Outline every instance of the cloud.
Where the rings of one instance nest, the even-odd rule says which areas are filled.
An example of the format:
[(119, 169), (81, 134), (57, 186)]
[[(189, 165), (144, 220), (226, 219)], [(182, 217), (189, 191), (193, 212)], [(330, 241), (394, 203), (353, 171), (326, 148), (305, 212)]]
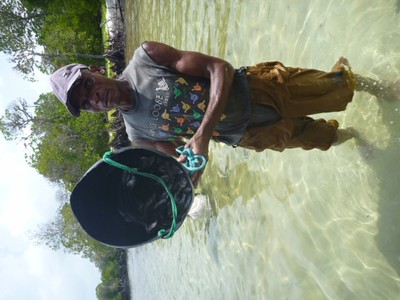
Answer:
[[(45, 300), (96, 299), (95, 290), (100, 281), (100, 272), (92, 263), (78, 256), (65, 254), (61, 251), (54, 251), (44, 246), (35, 245), (27, 236), (28, 231), (36, 229), (38, 225), (44, 223), (54, 217), (59, 204), (56, 200), (56, 189), (32, 168), (27, 165), (24, 158), (24, 148), (22, 143), (8, 142), (0, 135), (0, 163), (1, 167), (0, 178), (0, 279), (0, 299), (14, 300)], [(4, 55), (0, 53), (0, 116), (11, 102), (19, 98), (24, 98), (30, 103), (36, 101), (40, 93), (50, 92), (47, 75), (39, 75), (40, 81), (32, 83), (23, 80), (7, 63)]]
[(36, 229), (38, 225), (45, 222), (54, 217), (58, 204), (55, 198), (55, 189), (42, 177), (34, 170), (26, 165), (20, 148), (10, 143), (6, 143), (0, 139), (1, 152), (0, 161), (2, 168), (0, 175), (0, 234), (1, 238), (0, 245), (0, 263), (2, 270), (0, 277), (0, 299), (55, 299), (59, 300), (68, 299), (95, 299), (95, 289), (100, 281), (100, 273), (92, 263), (78, 256), (68, 255), (60, 251), (56, 252), (44, 246), (34, 245), (27, 235), (27, 231)]
[(78, 299), (96, 299), (95, 292), (95, 288), (100, 281), (100, 274), (93, 264), (77, 256), (67, 254), (53, 251), (45, 247), (27, 246), (23, 249), (17, 249), (13, 251), (0, 249), (0, 263), (2, 270), (0, 277), (0, 299), (38, 299), (42, 300), (51, 299), (63, 300)]
[(12, 234), (16, 235), (24, 233), (27, 229), (40, 222), (42, 222), (54, 214), (58, 206), (55, 196), (55, 189), (41, 176), (33, 169), (28, 166), (24, 159), (24, 149), (16, 145), (12, 142), (7, 142), (0, 138), (1, 144), (1, 150), (0, 163), (2, 167), (2, 171), (0, 175), (0, 226), (6, 226)]
[[(66, 255), (62, 253), (36, 247), (32, 247), (25, 252), (24, 258), (28, 267), (27, 271), (31, 274), (31, 277), (36, 279), (37, 291), (41, 299), (95, 299), (95, 290), (94, 286), (98, 284), (100, 277), (98, 270), (89, 261), (85, 261), (78, 257), (73, 255)], [(97, 280), (93, 280), (93, 272), (98, 274)], [(48, 278), (51, 278), (51, 285), (48, 284)]]
[(24, 80), (22, 76), (14, 70), (10, 64), (7, 60), (7, 56), (1, 53), (0, 54), (0, 68), (1, 72), (0, 81), (0, 111), (3, 112), (8, 106), (12, 102), (19, 98), (26, 99), (28, 103), (32, 103), (36, 101), (40, 94), (50, 92), (51, 90), (49, 79), (49, 75), (44, 74), (40, 72), (36, 72), (35, 78), (36, 80), (35, 82), (31, 82)]
[(58, 204), (55, 198), (56, 189), (34, 170), (28, 167), (24, 160), (22, 152), (23, 148), (16, 146), (12, 143), (6, 143), (1, 137), (0, 142), (1, 153), (0, 162), (2, 169), (0, 176), (0, 234), (1, 238), (0, 245), (0, 263), (2, 270), (0, 277), (0, 299), (56, 299), (60, 300), (67, 299), (95, 299), (95, 289), (100, 281), (100, 274), (93, 264), (86, 260), (74, 255), (68, 255), (60, 251), (56, 252), (46, 247), (34, 245), (27, 235), (27, 231), (36, 229), (38, 225), (45, 222), (54, 217)]

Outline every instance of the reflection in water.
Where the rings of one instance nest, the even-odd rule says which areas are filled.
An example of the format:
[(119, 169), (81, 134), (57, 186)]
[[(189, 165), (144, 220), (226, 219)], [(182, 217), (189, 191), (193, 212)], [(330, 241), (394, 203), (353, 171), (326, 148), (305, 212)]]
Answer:
[[(250, 199), (259, 197), (260, 193), (267, 187), (259, 188), (260, 174), (259, 170), (252, 170), (245, 158), (247, 157), (244, 151), (243, 159), (239, 159), (237, 152), (225, 146), (220, 146), (224, 148), (219, 151), (211, 152), (209, 164), (198, 192), (208, 195), (213, 200), (211, 205), (215, 207), (214, 212), (221, 209), (226, 205), (230, 205), (240, 198), (244, 205), (249, 199)], [(218, 157), (214, 159), (212, 155), (218, 155)], [(212, 174), (207, 173), (212, 172)]]
[(379, 249), (386, 258), (394, 270), (400, 275), (400, 207), (399, 184), (400, 156), (399, 158), (400, 140), (400, 103), (380, 103), (382, 111), (382, 122), (387, 125), (390, 135), (389, 143), (385, 149), (381, 150), (376, 150), (374, 154), (374, 158), (365, 161), (372, 167), (380, 181), (379, 208), (378, 234), (376, 236), (377, 245)]
[[(269, 152), (257, 153), (212, 143), (209, 163), (198, 191), (209, 195), (212, 215), (200, 221), (187, 220), (171, 240), (163, 241), (130, 250), (133, 299), (332, 299), (396, 299), (400, 293), (400, 236), (399, 158), (400, 130), (400, 102), (387, 103), (365, 93), (358, 93), (345, 113), (324, 114), (324, 118), (337, 118), (342, 127), (352, 127), (359, 132), (362, 139), (353, 139), (326, 152), (292, 150), (281, 153)], [(225, 58), (237, 67), (267, 60), (279, 60), (290, 66), (302, 66), (328, 70), (341, 55), (348, 57), (355, 72), (368, 77), (390, 81), (400, 81), (400, 20), (398, 0), (310, 1), (230, 0), (211, 1), (201, 0), (136, 0), (127, 2), (127, 58), (143, 40), (157, 40), (182, 49), (195, 50)]]

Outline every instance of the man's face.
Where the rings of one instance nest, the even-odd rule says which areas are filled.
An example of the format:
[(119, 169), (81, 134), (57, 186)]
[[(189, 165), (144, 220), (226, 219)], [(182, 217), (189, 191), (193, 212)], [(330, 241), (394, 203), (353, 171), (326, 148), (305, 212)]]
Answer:
[(81, 70), (81, 78), (73, 85), (71, 93), (71, 104), (76, 108), (81, 110), (95, 113), (96, 112), (106, 112), (114, 108), (119, 108), (121, 105), (121, 93), (120, 88), (115, 80), (106, 77), (102, 75), (92, 73), (88, 70)]

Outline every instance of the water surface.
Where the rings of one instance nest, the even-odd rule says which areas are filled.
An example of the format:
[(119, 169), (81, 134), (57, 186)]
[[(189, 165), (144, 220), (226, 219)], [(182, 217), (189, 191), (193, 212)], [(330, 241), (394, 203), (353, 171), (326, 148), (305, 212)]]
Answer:
[[(130, 271), (133, 299), (398, 299), (400, 294), (400, 102), (388, 103), (366, 93), (357, 93), (345, 112), (320, 115), (325, 118), (336, 118), (343, 127), (353, 127), (361, 133), (362, 140), (351, 140), (326, 152), (318, 151), (291, 150), (280, 153), (269, 151), (259, 153), (212, 143), (210, 159), (199, 190), (209, 196), (213, 213), (199, 221), (187, 220), (171, 240), (163, 240), (130, 250)], [(335, 0), (271, 1), (267, 0), (185, 1), (127, 0), (128, 38), (128, 57), (143, 40), (156, 40), (182, 49), (199, 51), (224, 58), (237, 67), (270, 60), (281, 60), (285, 65), (330, 70), (335, 61), (342, 55), (348, 58), (355, 72), (377, 79), (400, 81), (400, 17), (397, 0), (363, 0), (343, 1)]]

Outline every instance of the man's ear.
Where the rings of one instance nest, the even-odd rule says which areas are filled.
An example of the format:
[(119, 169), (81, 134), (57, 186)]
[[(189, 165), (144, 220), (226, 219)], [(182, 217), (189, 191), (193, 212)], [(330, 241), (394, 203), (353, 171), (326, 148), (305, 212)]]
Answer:
[(89, 68), (90, 72), (94, 73), (95, 74), (105, 75), (106, 73), (105, 67), (99, 67), (96, 65), (89, 65)]
[(98, 66), (94, 65), (89, 65), (89, 71), (96, 74), (102, 74), (101, 70)]

